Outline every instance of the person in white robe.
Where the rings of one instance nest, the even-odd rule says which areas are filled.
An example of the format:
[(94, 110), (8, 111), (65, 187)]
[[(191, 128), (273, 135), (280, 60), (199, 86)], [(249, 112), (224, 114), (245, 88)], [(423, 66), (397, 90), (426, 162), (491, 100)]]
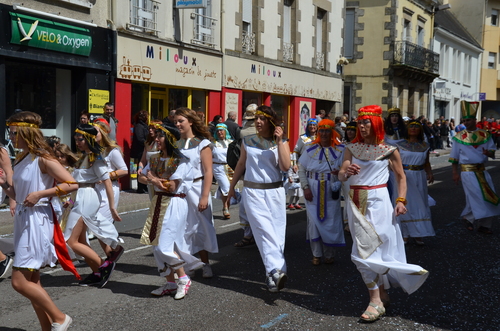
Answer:
[(341, 184), (337, 176), (344, 146), (340, 141), (341, 137), (335, 129), (335, 123), (328, 118), (320, 122), (318, 126), (318, 138), (307, 145), (299, 160), (299, 173), (300, 181), (304, 191), (307, 216), (307, 224), (306, 239), (310, 244), (313, 256), (312, 265), (320, 265), (322, 256), (325, 264), (330, 264), (334, 263), (334, 248), (345, 246), (340, 194)]
[(266, 284), (270, 292), (278, 292), (283, 288), (287, 278), (286, 272), (287, 268), (284, 256), (286, 221), (286, 203), (281, 171), (286, 171), (291, 167), (289, 146), (287, 142), (283, 140), (283, 127), (275, 125), (279, 120), (275, 111), (267, 106), (259, 106), (255, 116), (255, 123), (257, 134), (247, 136), (242, 140), (241, 154), (234, 173), (228, 197), (235, 197), (235, 186), (244, 173), (244, 185), (241, 198), (249, 222), (266, 271)]
[[(165, 277), (168, 282), (150, 293), (155, 296), (174, 295), (176, 300), (184, 298), (191, 286), (191, 281), (185, 270), (194, 270), (203, 266), (201, 261), (189, 253), (189, 248), (184, 237), (188, 212), (188, 204), (185, 198), (193, 183), (193, 172), (187, 158), (182, 155), (176, 147), (176, 143), (179, 138), (179, 131), (174, 127), (157, 124), (157, 141), (160, 148), (160, 153), (152, 157), (141, 173), (139, 180), (144, 184), (151, 184), (155, 189), (155, 194), (151, 204), (150, 211), (141, 236), (141, 244), (153, 245), (153, 252), (160, 276)], [(174, 272), (179, 278), (176, 284)]]
[(399, 150), (407, 183), (407, 205), (408, 213), (396, 217), (400, 224), (404, 242), (407, 243), (409, 237), (413, 237), (417, 245), (424, 245), (423, 237), (435, 236), (435, 232), (431, 220), (431, 212), (429, 204), (427, 181), (431, 184), (434, 180), (429, 158), (430, 147), (424, 140), (423, 125), (417, 120), (409, 122), (406, 130), (408, 138), (396, 144)]
[(478, 129), (476, 125), (476, 114), (479, 103), (462, 101), (461, 108), (466, 129), (459, 132), (453, 137), (453, 144), (449, 159), (452, 164), (452, 173), (454, 182), (458, 185), (461, 180), (466, 199), (466, 204), (461, 214), (469, 231), (476, 229), (479, 233), (492, 234), (492, 221), (500, 216), (500, 199), (495, 190), (490, 174), (485, 169), (485, 164), (489, 157), (494, 159), (496, 148), (495, 144), (490, 133), (483, 129)]
[[(410, 294), (417, 290), (424, 282), (428, 276), (428, 272), (420, 266), (407, 263), (403, 241), (400, 228), (394, 217), (407, 213), (406, 202), (406, 181), (399, 153), (395, 147), (383, 143), (384, 135), (382, 120), (382, 110), (379, 106), (373, 105), (360, 108), (357, 121), (357, 135), (351, 144), (347, 144), (344, 153), (344, 160), (339, 175), (340, 180), (349, 182), (349, 195), (346, 202), (347, 206), (349, 225), (353, 243), (351, 258), (361, 275), (368, 289), (370, 302), (361, 319), (368, 322), (374, 322), (385, 313), (385, 306), (389, 300), (386, 290), (392, 286), (396, 287), (400, 286), (406, 292)], [(387, 183), (389, 175), (389, 162), (394, 173), (398, 189), (398, 197), (395, 201), (396, 207), (392, 205), (387, 188)]]
[(194, 180), (191, 189), (188, 191), (186, 199), (189, 206), (188, 211), (188, 217), (185, 236), (191, 254), (198, 254), (201, 260), (204, 264), (202, 274), (203, 278), (209, 278), (213, 277), (213, 273), (209, 259), (209, 253), (218, 253), (218, 246), (212, 211), (212, 204), (210, 192), (213, 177), (212, 154), (213, 145), (210, 141), (210, 134), (207, 127), (193, 109), (180, 107), (182, 108), (177, 109), (174, 118), (174, 124), (180, 130), (181, 139), (176, 143), (182, 154), (189, 158)]
[(215, 198), (222, 200), (223, 209), (222, 211), (224, 219), (230, 219), (229, 206), (230, 202), (227, 197), (229, 191), (230, 181), (232, 177), (233, 171), (227, 164), (227, 152), (229, 144), (233, 141), (226, 125), (222, 123), (216, 125), (214, 133), (214, 146), (212, 151), (213, 165), (213, 174), (217, 182), (218, 187), (215, 193)]
[[(30, 112), (19, 112), (11, 116), (6, 124), (9, 128), (9, 137), (14, 142), (14, 147), (23, 150), (16, 159), (13, 178), (9, 178), (12, 171), (0, 169), (0, 185), (5, 193), (12, 199), (17, 201), (14, 219), (14, 239), (15, 259), (13, 263), (12, 278), (12, 285), (15, 290), (30, 300), (38, 318), (42, 330), (66, 330), (72, 322), (71, 317), (65, 314), (57, 307), (41, 284), (40, 270), (46, 266), (55, 267), (57, 260), (64, 269), (72, 272), (79, 279), (79, 275), (71, 261), (56, 217), (50, 201), (52, 197), (58, 196), (62, 197), (77, 189), (77, 185), (73, 184), (74, 180), (49, 151), (51, 150), (39, 128), (42, 123), (40, 115)], [(54, 186), (54, 182), (62, 183)]]

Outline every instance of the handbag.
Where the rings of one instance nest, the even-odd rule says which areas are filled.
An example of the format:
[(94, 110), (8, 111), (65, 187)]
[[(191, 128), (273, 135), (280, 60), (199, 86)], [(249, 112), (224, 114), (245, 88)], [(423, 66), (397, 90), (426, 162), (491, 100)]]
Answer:
[[(340, 187), (335, 191), (332, 190), (332, 199), (334, 200), (338, 200), (340, 196)], [(329, 167), (331, 172), (333, 172), (333, 169), (332, 169), (328, 159), (327, 152), (325, 152), (325, 156), (327, 161), (327, 163)]]

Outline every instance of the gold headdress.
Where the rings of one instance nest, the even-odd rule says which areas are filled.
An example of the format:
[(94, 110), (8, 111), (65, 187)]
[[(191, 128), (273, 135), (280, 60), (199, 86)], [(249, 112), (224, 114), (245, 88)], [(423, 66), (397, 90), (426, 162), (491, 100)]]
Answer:
[(6, 122), (6, 125), (10, 127), (10, 126), (23, 127), (39, 128), (39, 126), (37, 124), (24, 122)]

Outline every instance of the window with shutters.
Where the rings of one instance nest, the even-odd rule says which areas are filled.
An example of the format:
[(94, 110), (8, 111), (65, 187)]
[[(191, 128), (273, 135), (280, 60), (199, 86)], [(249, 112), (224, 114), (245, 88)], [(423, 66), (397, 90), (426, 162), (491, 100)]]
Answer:
[(253, 54), (255, 51), (255, 34), (252, 28), (252, 18), (253, 20), (252, 12), (253, 8), (252, 5), (252, 0), (242, 0), (242, 52), (248, 54)]

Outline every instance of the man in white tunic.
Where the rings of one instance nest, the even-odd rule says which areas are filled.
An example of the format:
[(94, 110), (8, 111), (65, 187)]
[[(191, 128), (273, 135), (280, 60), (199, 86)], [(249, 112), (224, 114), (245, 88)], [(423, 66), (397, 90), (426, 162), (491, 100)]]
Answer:
[(470, 102), (462, 101), (461, 105), (462, 115), (466, 129), (459, 132), (453, 137), (454, 144), (451, 151), (449, 160), (452, 164), (453, 179), (457, 185), (460, 180), (462, 181), (464, 190), (466, 197), (466, 205), (461, 215), (466, 222), (467, 230), (473, 231), (475, 227), (479, 233), (491, 234), (492, 219), (500, 215), (500, 200), (495, 191), (490, 174), (485, 169), (485, 163), (489, 157), (494, 159), (496, 148), (491, 135), (488, 131), (476, 128), (476, 113), (479, 107), (479, 102)]

